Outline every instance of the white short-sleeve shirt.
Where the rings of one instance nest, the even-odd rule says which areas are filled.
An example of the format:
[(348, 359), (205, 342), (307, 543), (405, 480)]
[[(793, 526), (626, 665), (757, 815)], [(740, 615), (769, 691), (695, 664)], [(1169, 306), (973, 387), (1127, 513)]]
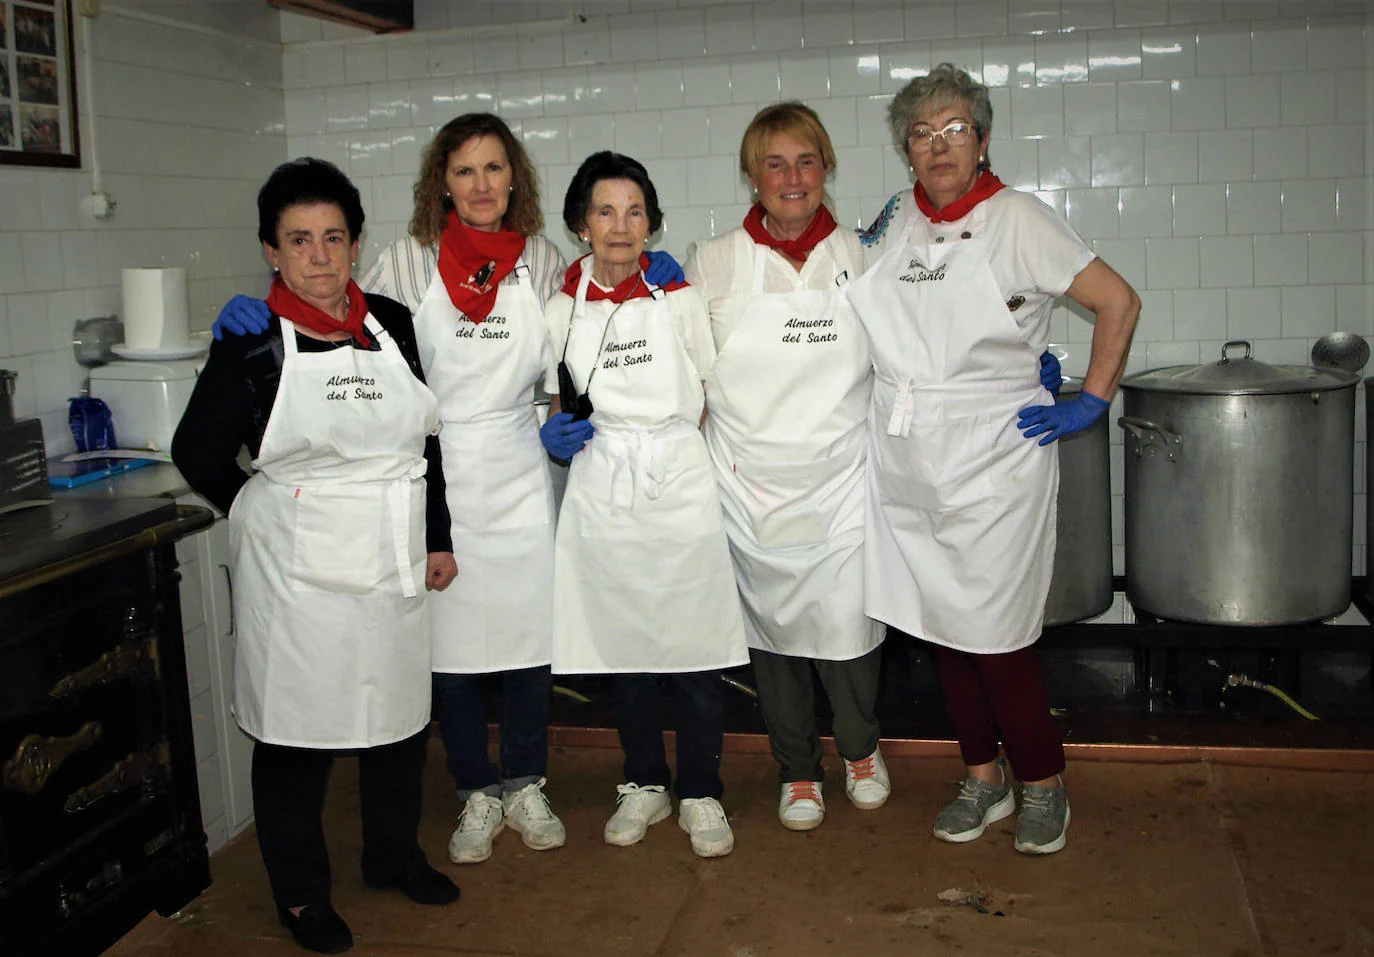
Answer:
[[(408, 235), (381, 252), (360, 283), (365, 292), (379, 294), (403, 303), (413, 313), (418, 310), (437, 270), (438, 246), (434, 245), (424, 246)], [(523, 256), (531, 272), (533, 288), (542, 307), (561, 286), (567, 265), (558, 249), (543, 236), (527, 237)], [(514, 276), (507, 276), (502, 284), (516, 281)]]

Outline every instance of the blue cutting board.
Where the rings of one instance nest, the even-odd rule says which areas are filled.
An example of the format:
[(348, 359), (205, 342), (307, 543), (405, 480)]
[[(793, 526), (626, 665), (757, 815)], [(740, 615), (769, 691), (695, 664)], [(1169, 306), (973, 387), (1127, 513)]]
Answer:
[(156, 464), (154, 459), (119, 458), (95, 458), (71, 462), (53, 461), (48, 462), (49, 478), (49, 486), (56, 488), (72, 488), (98, 481), (136, 469)]

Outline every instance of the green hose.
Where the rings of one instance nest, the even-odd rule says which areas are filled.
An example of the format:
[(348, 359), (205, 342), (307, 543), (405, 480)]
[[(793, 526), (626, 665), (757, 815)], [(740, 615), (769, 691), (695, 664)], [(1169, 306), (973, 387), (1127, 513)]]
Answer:
[(1319, 720), (1317, 716), (1303, 707), (1289, 695), (1280, 689), (1265, 682), (1250, 678), (1243, 674), (1232, 673), (1227, 676), (1226, 682), (1229, 687), (1244, 686), (1267, 692), (1286, 704), (1293, 710), (1305, 719), (1314, 721)]

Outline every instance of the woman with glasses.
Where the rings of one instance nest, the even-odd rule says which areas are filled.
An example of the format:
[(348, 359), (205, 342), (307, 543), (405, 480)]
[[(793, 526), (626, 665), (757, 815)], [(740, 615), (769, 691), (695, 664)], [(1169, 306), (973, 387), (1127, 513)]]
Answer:
[[(870, 338), (875, 374), (869, 421), (868, 508), (865, 535), (866, 613), (935, 646), (934, 662), (967, 771), (959, 796), (935, 818), (934, 836), (955, 843), (971, 842), (1017, 806), (998, 751), (999, 739), (1023, 791), (1014, 848), (1033, 855), (1062, 850), (1070, 814), (1061, 774), (1065, 766), (1062, 742), (1050, 715), (1043, 675), (1033, 647), (1041, 631), (1055, 548), (1058, 459), (1054, 440), (1087, 428), (1105, 413), (1122, 374), (1141, 302), (1133, 290), (1036, 197), (1008, 189), (991, 171), (988, 153), (992, 116), (987, 87), (946, 62), (901, 89), (887, 109), (895, 143), (916, 177), (914, 189), (894, 196), (864, 237), (869, 268), (846, 292)], [(1058, 404), (1040, 382), (1038, 358), (1047, 346), (1055, 297), (1065, 295), (1096, 316), (1091, 355), (1079, 398)]]

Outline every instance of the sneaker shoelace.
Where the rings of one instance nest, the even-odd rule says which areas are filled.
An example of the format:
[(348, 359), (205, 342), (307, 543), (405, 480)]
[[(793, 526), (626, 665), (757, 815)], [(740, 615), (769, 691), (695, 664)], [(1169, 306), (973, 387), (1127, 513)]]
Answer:
[(1022, 795), (1022, 811), (1036, 811), (1047, 814), (1053, 813), (1053, 789), (1047, 788), (1038, 788), (1033, 791), (1024, 787)]
[(664, 793), (665, 788), (661, 786), (651, 786), (641, 787), (633, 783), (617, 785), (617, 805), (623, 804), (627, 799), (640, 794), (651, 794)]
[(728, 827), (727, 819), (722, 807), (717, 800), (705, 800), (694, 806), (693, 825), (700, 828), (707, 828)]
[(855, 781), (871, 778), (875, 777), (876, 773), (874, 766), (874, 758), (871, 754), (870, 756), (855, 762), (849, 762), (848, 765)]
[(525, 793), (519, 798), (519, 803), (523, 806), (526, 819), (535, 822), (546, 822), (551, 821), (555, 818), (547, 798), (537, 785), (531, 784), (524, 789)]
[[(458, 827), (460, 831), (468, 832), (483, 831), (488, 828), (491, 815), (496, 812), (496, 808), (491, 803), (484, 801), (476, 804), (469, 802), (460, 816)], [(477, 809), (477, 813), (473, 814), (475, 808)]]
[(788, 798), (786, 802), (790, 805), (807, 799), (820, 805), (821, 797), (815, 782), (809, 781), (788, 782)]
[(997, 793), (999, 787), (968, 776), (962, 784), (955, 802), (963, 802), (976, 807), (983, 796), (992, 797)]

